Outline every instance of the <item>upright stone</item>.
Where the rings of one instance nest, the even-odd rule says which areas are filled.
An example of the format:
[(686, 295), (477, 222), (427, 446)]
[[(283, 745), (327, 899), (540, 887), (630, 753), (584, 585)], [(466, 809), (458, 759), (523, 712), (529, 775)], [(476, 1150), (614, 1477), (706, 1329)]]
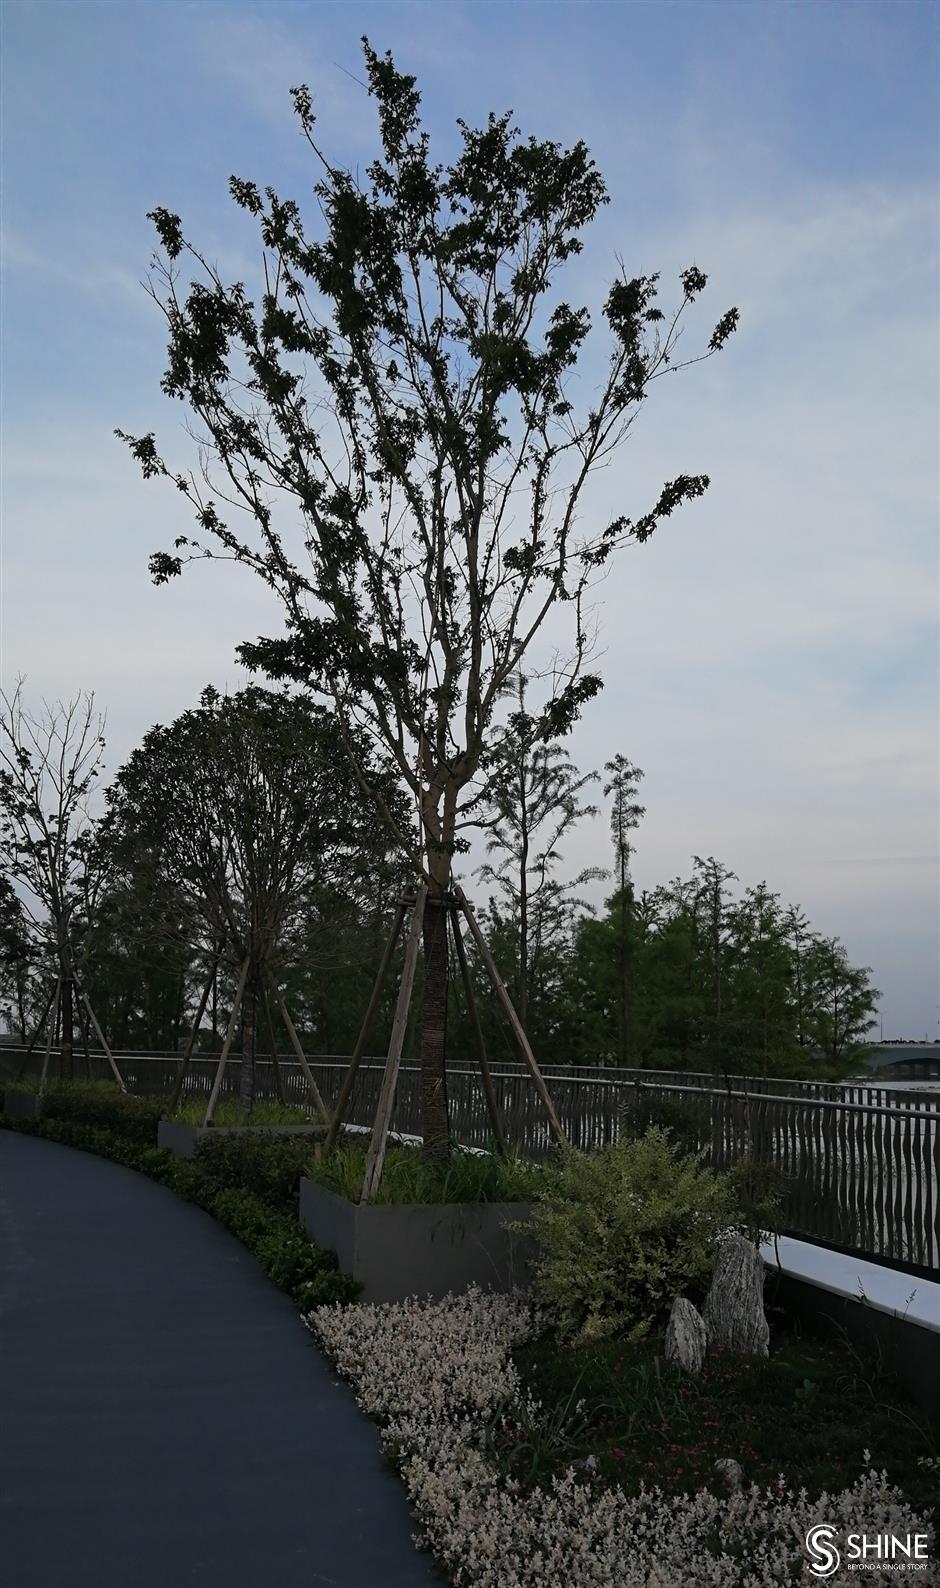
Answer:
[(665, 1338), (665, 1355), (667, 1360), (676, 1362), (682, 1370), (694, 1375), (700, 1372), (704, 1362), (708, 1340), (706, 1327), (702, 1317), (693, 1304), (684, 1297), (677, 1297), (673, 1304), (667, 1326)]
[(704, 1307), (704, 1317), (710, 1347), (749, 1354), (768, 1356), (769, 1330), (763, 1306), (764, 1265), (759, 1252), (753, 1243), (738, 1235), (733, 1235), (723, 1241), (719, 1248), (711, 1285)]

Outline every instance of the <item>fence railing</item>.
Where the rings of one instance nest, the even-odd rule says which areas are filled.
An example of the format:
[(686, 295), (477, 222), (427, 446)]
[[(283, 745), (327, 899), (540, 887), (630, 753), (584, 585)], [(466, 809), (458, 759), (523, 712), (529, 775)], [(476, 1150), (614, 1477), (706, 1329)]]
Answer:
[[(779, 1083), (773, 1092), (747, 1078), (729, 1088), (682, 1072), (562, 1070), (545, 1070), (554, 1105), (571, 1144), (584, 1150), (617, 1141), (629, 1113), (629, 1128), (664, 1115), (663, 1105), (681, 1105), (682, 1139), (704, 1152), (715, 1168), (726, 1168), (745, 1157), (776, 1166), (787, 1178), (782, 1222), (789, 1230), (883, 1258), (940, 1270), (940, 1116), (934, 1095), (866, 1087), (834, 1089), (834, 1097), (788, 1089), (805, 1083)], [(508, 1139), (521, 1154), (538, 1159), (552, 1153), (553, 1144), (543, 1109), (527, 1074), (520, 1067), (499, 1065), (492, 1078)], [(489, 1146), (490, 1127), (478, 1074), (467, 1066), (446, 1072), (453, 1135), (466, 1146)], [(179, 1063), (177, 1055), (118, 1054), (127, 1085), (134, 1091), (159, 1095), (171, 1089)], [(408, 1134), (421, 1132), (420, 1070), (409, 1064), (400, 1071), (391, 1128)], [(346, 1115), (348, 1123), (370, 1124), (375, 1110), (385, 1062), (378, 1058), (362, 1063)], [(327, 1106), (335, 1105), (346, 1068), (345, 1057), (315, 1057), (310, 1062)], [(193, 1058), (183, 1093), (194, 1099), (208, 1095), (217, 1065), (212, 1055)], [(287, 1102), (305, 1105), (310, 1098), (299, 1064), (286, 1058), (279, 1062), (282, 1091)], [(270, 1100), (277, 1096), (271, 1060), (256, 1060), (256, 1097)], [(230, 1059), (223, 1081), (222, 1095), (238, 1095), (240, 1062)], [(0, 1049), (0, 1072), (15, 1073), (23, 1055)], [(103, 1055), (91, 1055), (91, 1071), (104, 1079), (110, 1073)], [(37, 1074), (42, 1056), (31, 1055), (28, 1073)]]

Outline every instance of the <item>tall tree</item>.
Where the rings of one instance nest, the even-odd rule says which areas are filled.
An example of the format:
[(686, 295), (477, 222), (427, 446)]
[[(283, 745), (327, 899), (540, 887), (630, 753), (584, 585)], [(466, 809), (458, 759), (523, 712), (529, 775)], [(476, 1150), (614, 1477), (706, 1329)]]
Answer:
[(32, 974), (37, 956), (37, 950), (29, 929), (29, 921), (21, 899), (9, 877), (0, 871), (0, 996), (10, 1000), (4, 1012), (10, 1030), (18, 1030), (24, 1043), (28, 1040), (32, 996)]
[(747, 889), (732, 914), (731, 933), (735, 946), (734, 964), (730, 987), (730, 1021), (726, 1021), (726, 1042), (736, 1069), (745, 1074), (756, 1068), (762, 1075), (784, 1068), (788, 1059), (795, 1059), (794, 1013), (794, 964), (778, 894), (772, 893), (764, 881)]
[(711, 855), (706, 860), (694, 855), (693, 860), (696, 900), (702, 925), (704, 955), (703, 969), (708, 988), (708, 1045), (713, 1063), (727, 1074), (730, 1068), (727, 1035), (726, 983), (735, 952), (734, 917), (727, 883), (738, 880), (736, 874)]
[(43, 703), (37, 712), (26, 706), (23, 680), (19, 679), (10, 697), (0, 691), (0, 861), (5, 878), (19, 886), (35, 943), (59, 987), (60, 1074), (67, 1079), (72, 1077), (76, 974), (87, 946), (87, 935), (105, 873), (95, 842), (96, 824), (90, 808), (91, 795), (102, 766), (104, 717), (95, 710), (93, 694), (77, 695), (68, 702)]
[(807, 950), (812, 940), (809, 921), (799, 905), (787, 907), (784, 918), (784, 926), (790, 951), (796, 1011), (797, 1042), (800, 1047), (805, 1047), (809, 1040), (807, 1025), (807, 1009), (805, 991), (805, 962)]
[[(259, 1017), (265, 992), (289, 951), (290, 937), (331, 892), (350, 894), (369, 883), (375, 854), (373, 809), (351, 777), (335, 715), (304, 697), (251, 687), (229, 697), (206, 689), (199, 707), (149, 732), (109, 788), (108, 838), (131, 878), (157, 881), (159, 893), (173, 892), (193, 921), (201, 923), (205, 957), (215, 957), (224, 947), (231, 969), (247, 966), (242, 1007), (240, 1101), (246, 1112), (253, 1104)], [(408, 822), (395, 776), (374, 765), (367, 746), (357, 743), (356, 755), (400, 823)]]
[(835, 1063), (850, 1055), (853, 1048), (876, 1023), (875, 1007), (882, 994), (870, 984), (871, 968), (851, 966), (845, 947), (837, 937), (814, 937), (805, 962), (806, 983), (810, 1008), (809, 1024), (813, 1045)]
[(418, 845), (386, 804), (385, 820), (430, 889), (424, 927), (425, 984), (421, 1044), (425, 1152), (433, 1159), (449, 1152), (444, 1043), (447, 975), (444, 899), (455, 854), (486, 793), (487, 769), (502, 741), (496, 704), (552, 613), (556, 638), (568, 618), (568, 639), (545, 672), (545, 697), (534, 714), (534, 738), (550, 738), (567, 728), (601, 682), (587, 667), (592, 638), (587, 609), (592, 584), (617, 547), (648, 540), (662, 519), (707, 488), (707, 475), (681, 475), (666, 484), (650, 510), (577, 529), (586, 483), (622, 443), (656, 380), (720, 351), (738, 323), (735, 308), (723, 314), (697, 357), (676, 357), (682, 322), (707, 280), (694, 264), (682, 273), (677, 306), (667, 315), (656, 305), (657, 276), (618, 276), (604, 301), (608, 361), (586, 412), (578, 414), (568, 388), (592, 324), (587, 309), (572, 307), (555, 292), (559, 269), (582, 248), (581, 235), (608, 195), (586, 148), (520, 136), (507, 113), (475, 129), (460, 121), (461, 151), (449, 165), (433, 164), (414, 80), (363, 41), (368, 90), (378, 113), (380, 152), (363, 177), (342, 167), (321, 143), (307, 86), (293, 90), (294, 105), (318, 172), (311, 230), (296, 203), (241, 177), (231, 179), (232, 197), (259, 225), (263, 249), (259, 307), (241, 282), (227, 283), (170, 210), (152, 211), (161, 246), (152, 291), (167, 319), (170, 354), (162, 389), (190, 404), (205, 438), (202, 470), (183, 473), (164, 463), (152, 434), (126, 437), (146, 476), (168, 477), (192, 504), (203, 537), (153, 557), (154, 579), (168, 579), (193, 557), (233, 557), (261, 577), (282, 601), (288, 635), (243, 647), (243, 657), (277, 677), (292, 677), (332, 696), (358, 779), (368, 782), (352, 726), (361, 725), (394, 756), (421, 819)]
[(516, 705), (491, 778), (489, 805), (483, 819), (490, 833), (486, 854), (499, 858), (480, 867), (479, 876), (495, 890), (489, 911), (494, 927), (510, 944), (517, 1011), (524, 1028), (529, 1026), (531, 982), (536, 978), (544, 955), (568, 935), (572, 912), (582, 903), (573, 892), (605, 874), (598, 867), (587, 868), (565, 883), (555, 875), (562, 860), (562, 843), (579, 821), (597, 814), (596, 806), (580, 804), (581, 793), (598, 778), (596, 773), (581, 774), (561, 745), (537, 741), (533, 735), (535, 725), (526, 708), (527, 679), (520, 673), (513, 682)]
[(630, 869), (631, 844), (629, 835), (636, 829), (646, 810), (635, 799), (638, 785), (644, 774), (620, 753), (604, 765), (610, 779), (604, 786), (604, 794), (612, 796), (610, 822), (615, 854), (619, 916), (619, 945), (618, 949), (620, 986), (619, 1019), (621, 1064), (632, 1065), (634, 1057), (633, 1044), (632, 954), (631, 950), (633, 891)]

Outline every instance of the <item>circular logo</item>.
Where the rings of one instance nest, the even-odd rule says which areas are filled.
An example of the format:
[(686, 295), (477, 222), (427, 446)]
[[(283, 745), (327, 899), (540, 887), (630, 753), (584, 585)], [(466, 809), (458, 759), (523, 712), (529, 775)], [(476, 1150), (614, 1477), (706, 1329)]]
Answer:
[(836, 1530), (831, 1526), (823, 1524), (812, 1527), (806, 1535), (805, 1541), (806, 1549), (810, 1557), (810, 1571), (820, 1579), (829, 1577), (837, 1570), (840, 1563), (840, 1554), (835, 1544)]

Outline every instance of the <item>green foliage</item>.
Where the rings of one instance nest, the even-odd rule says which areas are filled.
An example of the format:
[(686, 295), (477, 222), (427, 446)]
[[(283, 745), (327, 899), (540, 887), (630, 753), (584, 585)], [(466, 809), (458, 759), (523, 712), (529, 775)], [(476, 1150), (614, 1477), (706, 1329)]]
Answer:
[(276, 1136), (241, 1132), (233, 1135), (209, 1135), (199, 1139), (193, 1161), (208, 1183), (221, 1190), (234, 1189), (247, 1192), (271, 1205), (290, 1211), (297, 1211), (300, 1177), (309, 1172), (313, 1163), (313, 1139), (309, 1136)]
[(682, 1097), (656, 1093), (648, 1089), (639, 1088), (630, 1092), (620, 1115), (621, 1134), (629, 1138), (639, 1137), (655, 1125), (668, 1132), (672, 1144), (684, 1153), (695, 1153), (706, 1147), (711, 1139), (712, 1119), (711, 1100), (707, 1097), (686, 1096)]
[(527, 678), (521, 672), (512, 681), (515, 709), (511, 715), (507, 734), (491, 773), (490, 795), (483, 821), (489, 833), (486, 852), (491, 857), (478, 873), (494, 889), (489, 913), (494, 952), (511, 947), (511, 960), (506, 977), (522, 1024), (531, 1036), (530, 1007), (545, 1007), (560, 949), (568, 944), (576, 911), (585, 907), (574, 891), (606, 874), (593, 866), (565, 883), (555, 875), (561, 860), (560, 845), (580, 820), (597, 815), (596, 807), (579, 803), (583, 790), (598, 778), (596, 773), (580, 774), (561, 744), (540, 741), (541, 724), (526, 710)]
[(623, 1023), (621, 990), (627, 971), (631, 1046), (635, 1064), (648, 1068), (708, 1070), (718, 1075), (751, 1074), (825, 1078), (846, 1073), (858, 1044), (872, 1025), (877, 994), (866, 968), (852, 967), (840, 942), (815, 937), (798, 908), (784, 909), (763, 881), (733, 898), (728, 884), (737, 880), (715, 857), (695, 858), (691, 878), (678, 878), (637, 898), (618, 890), (608, 901), (606, 916), (579, 921), (568, 960), (563, 997), (577, 1017), (562, 1016), (571, 1036), (567, 1059), (585, 1063), (617, 1062), (621, 1052), (611, 1039)]
[[(373, 1201), (383, 1204), (517, 1202), (533, 1200), (544, 1184), (544, 1171), (520, 1158), (507, 1158), (455, 1149), (445, 1163), (428, 1163), (416, 1148), (393, 1146), (387, 1151), (382, 1178)], [(352, 1201), (359, 1201), (365, 1171), (367, 1146), (346, 1139), (328, 1157), (308, 1168), (308, 1177), (330, 1190)]]
[(53, 1084), (44, 1096), (43, 1111), (45, 1119), (65, 1121), (97, 1130), (112, 1132), (131, 1141), (146, 1145), (156, 1145), (158, 1122), (165, 1114), (165, 1102), (159, 1098), (122, 1092), (115, 1082), (73, 1082)]
[[(307, 1109), (274, 1101), (262, 1101), (253, 1103), (249, 1117), (236, 1098), (228, 1097), (219, 1101), (213, 1114), (212, 1125), (217, 1127), (266, 1126), (316, 1124), (320, 1116), (314, 1113), (313, 1106)], [(203, 1095), (183, 1100), (171, 1117), (175, 1121), (202, 1127), (205, 1115), (207, 1098)], [(165, 1110), (162, 1117), (168, 1117)]]
[(300, 1304), (307, 1307), (325, 1302), (347, 1301), (353, 1299), (358, 1290), (357, 1284), (338, 1272), (334, 1254), (315, 1251), (295, 1214), (281, 1210), (248, 1190), (230, 1188), (211, 1191), (208, 1196), (195, 1198), (253, 1252), (272, 1281), (287, 1292)]
[(667, 1494), (719, 1488), (713, 1463), (724, 1456), (739, 1460), (746, 1483), (771, 1488), (782, 1474), (788, 1488), (835, 1492), (858, 1467), (863, 1447), (871, 1450), (873, 1466), (884, 1468), (918, 1510), (936, 1506), (936, 1465), (940, 1444), (940, 1423), (910, 1405), (905, 1393), (873, 1364), (835, 1345), (813, 1342), (774, 1330), (770, 1359), (719, 1353), (708, 1356), (702, 1374), (692, 1377), (662, 1359), (659, 1342), (606, 1340), (568, 1347), (549, 1333), (516, 1352), (524, 1394), (502, 1406), (487, 1431), (488, 1448), (506, 1475), (526, 1485), (545, 1484), (572, 1464), (593, 1460), (594, 1482), (635, 1491), (641, 1483), (661, 1486)]
[[(274, 678), (302, 683), (341, 702), (347, 782), (366, 782), (353, 735), (359, 730), (382, 743), (408, 787), (420, 835), (379, 801), (387, 830), (440, 897), (513, 729), (498, 704), (545, 624), (551, 624), (555, 664), (539, 668), (540, 700), (532, 715), (532, 742), (565, 735), (602, 683), (585, 665), (594, 637), (584, 612), (599, 570), (625, 543), (643, 544), (675, 510), (703, 494), (709, 477), (678, 474), (639, 515), (585, 526), (578, 498), (626, 435), (655, 381), (718, 353), (737, 323), (737, 309), (727, 309), (696, 356), (679, 356), (683, 324), (707, 281), (697, 266), (681, 271), (673, 311), (657, 307), (658, 274), (618, 278), (600, 306), (607, 367), (588, 397), (573, 375), (592, 325), (588, 308), (565, 302), (556, 277), (582, 246), (581, 235), (607, 197), (587, 146), (523, 136), (509, 112), (474, 128), (460, 119), (449, 164), (433, 156), (414, 81), (364, 41), (366, 88), (379, 127), (374, 160), (353, 171), (321, 145), (309, 87), (293, 89), (294, 104), (316, 171), (309, 216), (272, 186), (233, 176), (231, 197), (256, 222), (264, 255), (254, 285), (223, 278), (175, 212), (161, 205), (150, 212), (161, 247), (153, 289), (170, 329), (163, 391), (193, 408), (205, 438), (206, 486), (162, 457), (153, 432), (122, 436), (147, 479), (162, 478), (187, 500), (197, 528), (150, 561), (157, 584), (181, 573), (185, 562), (223, 557), (252, 570), (284, 603), (285, 633), (239, 647), (242, 661)], [(435, 934), (428, 927), (422, 1051), (425, 1142), (430, 1151), (447, 1137), (442, 1008), (447, 994), (442, 915)]]
[(727, 1180), (733, 1203), (735, 1221), (742, 1233), (758, 1245), (779, 1231), (783, 1220), (787, 1197), (791, 1189), (791, 1178), (774, 1163), (749, 1155), (737, 1161), (727, 1172)]
[(676, 1294), (698, 1294), (710, 1275), (718, 1237), (729, 1221), (732, 1200), (726, 1181), (705, 1169), (697, 1156), (682, 1156), (661, 1127), (652, 1127), (642, 1138), (626, 1141), (597, 1153), (565, 1153), (535, 1212), (532, 1228), (540, 1251), (535, 1269), (538, 1296), (563, 1336), (584, 1341), (620, 1333), (635, 1339), (664, 1319)]

